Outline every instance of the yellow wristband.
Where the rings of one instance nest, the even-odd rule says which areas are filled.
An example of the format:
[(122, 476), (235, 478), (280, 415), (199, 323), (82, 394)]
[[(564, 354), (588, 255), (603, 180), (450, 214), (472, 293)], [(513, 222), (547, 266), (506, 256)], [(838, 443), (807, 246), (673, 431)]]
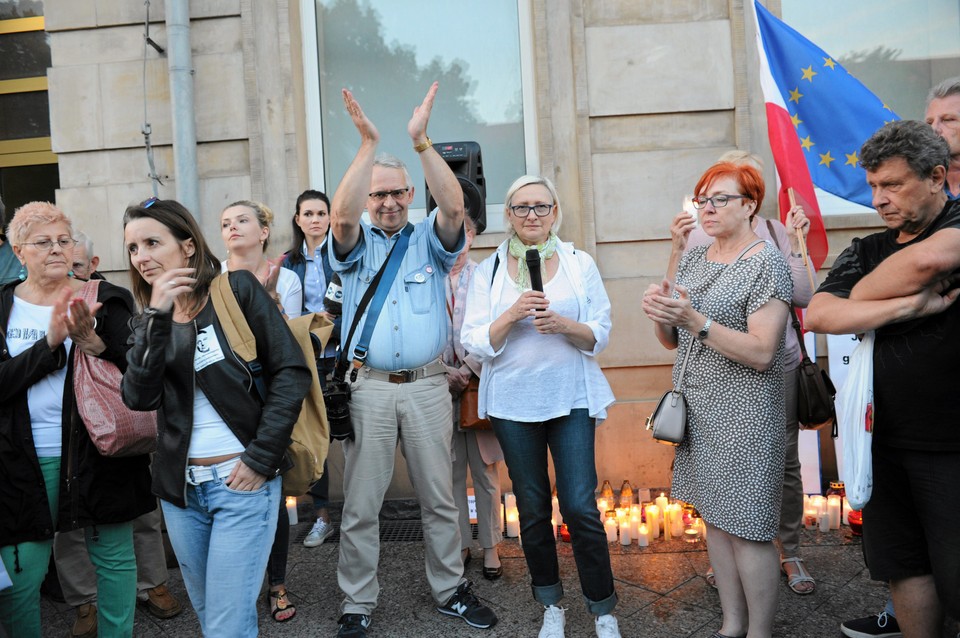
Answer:
[(431, 147), (433, 143), (431, 139), (427, 135), (426, 141), (419, 144), (414, 145), (414, 149), (417, 153), (421, 153)]

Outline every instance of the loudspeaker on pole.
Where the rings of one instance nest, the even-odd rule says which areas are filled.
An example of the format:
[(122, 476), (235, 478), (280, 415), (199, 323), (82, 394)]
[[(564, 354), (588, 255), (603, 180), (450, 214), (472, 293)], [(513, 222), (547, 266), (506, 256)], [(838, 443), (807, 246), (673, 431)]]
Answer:
[[(465, 142), (446, 142), (433, 144), (434, 148), (446, 162), (456, 176), (464, 194), (465, 211), (473, 220), (477, 229), (477, 234), (482, 233), (486, 227), (486, 188), (482, 165), (481, 149), (477, 142), (467, 141)], [(427, 212), (432, 211), (436, 206), (436, 202), (432, 196), (427, 184), (426, 191)]]

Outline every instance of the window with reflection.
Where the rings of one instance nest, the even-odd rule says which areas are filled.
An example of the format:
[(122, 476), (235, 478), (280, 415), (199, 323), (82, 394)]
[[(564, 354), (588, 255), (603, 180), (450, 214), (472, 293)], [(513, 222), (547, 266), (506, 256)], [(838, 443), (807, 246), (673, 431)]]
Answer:
[(320, 154), (312, 150), (312, 156), (322, 154), (322, 172), (327, 191), (333, 192), (358, 148), (359, 136), (343, 106), (341, 88), (350, 88), (382, 136), (378, 151), (395, 154), (408, 165), (416, 192), (413, 208), (425, 208), (426, 195), (422, 172), (405, 127), (433, 80), (441, 83), (427, 131), (434, 142), (477, 141), (481, 146), (487, 191), (488, 227), (492, 230), (502, 229), (502, 200), (508, 186), (517, 177), (527, 172), (532, 150), (524, 117), (524, 91), (521, 58), (521, 17), (517, 0), (404, 0), (316, 0), (316, 47), (320, 112), (307, 114), (318, 119), (322, 138)]

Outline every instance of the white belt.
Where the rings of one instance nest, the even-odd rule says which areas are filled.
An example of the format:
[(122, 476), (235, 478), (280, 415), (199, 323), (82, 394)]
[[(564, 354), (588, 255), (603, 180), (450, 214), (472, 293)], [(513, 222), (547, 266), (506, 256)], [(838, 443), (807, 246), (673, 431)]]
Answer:
[(206, 482), (221, 479), (227, 479), (235, 466), (240, 462), (240, 456), (235, 457), (217, 464), (205, 466), (199, 465), (191, 465), (186, 467), (186, 480), (187, 484), (195, 486)]

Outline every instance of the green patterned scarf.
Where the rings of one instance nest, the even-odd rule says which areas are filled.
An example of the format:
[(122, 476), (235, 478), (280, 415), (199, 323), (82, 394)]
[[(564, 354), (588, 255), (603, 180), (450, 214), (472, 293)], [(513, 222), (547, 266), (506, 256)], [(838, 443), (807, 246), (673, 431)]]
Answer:
[(523, 243), (515, 233), (509, 240), (508, 249), (509, 254), (517, 259), (518, 263), (517, 276), (514, 282), (521, 293), (530, 289), (530, 278), (525, 258), (526, 252), (529, 248), (536, 248), (540, 254), (541, 266), (541, 270), (543, 270), (543, 264), (555, 254), (559, 240), (556, 234), (552, 230), (546, 242), (533, 246), (528, 246)]

